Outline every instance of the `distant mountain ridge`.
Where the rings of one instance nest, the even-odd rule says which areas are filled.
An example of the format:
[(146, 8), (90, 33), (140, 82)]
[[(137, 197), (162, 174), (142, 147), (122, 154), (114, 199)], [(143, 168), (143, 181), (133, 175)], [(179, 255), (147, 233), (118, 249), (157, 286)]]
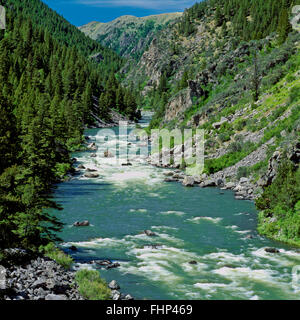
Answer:
[(110, 22), (105, 23), (94, 21), (80, 27), (79, 28), (81, 31), (91, 38), (101, 43), (102, 45), (114, 50), (123, 57), (128, 57), (139, 58), (158, 32), (181, 16), (183, 15), (180, 11), (175, 13), (170, 13), (141, 17), (137, 17), (129, 15), (121, 16)]

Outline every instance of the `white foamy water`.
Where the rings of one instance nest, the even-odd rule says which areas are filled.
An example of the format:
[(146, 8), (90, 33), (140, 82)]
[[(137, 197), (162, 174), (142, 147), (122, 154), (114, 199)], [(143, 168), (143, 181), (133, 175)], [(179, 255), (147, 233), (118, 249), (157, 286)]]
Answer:
[(223, 220), (221, 219), (223, 218), (216, 218), (206, 216), (202, 217), (196, 217), (189, 219), (186, 220), (194, 223), (200, 223), (202, 221), (208, 221), (214, 223), (218, 223)]

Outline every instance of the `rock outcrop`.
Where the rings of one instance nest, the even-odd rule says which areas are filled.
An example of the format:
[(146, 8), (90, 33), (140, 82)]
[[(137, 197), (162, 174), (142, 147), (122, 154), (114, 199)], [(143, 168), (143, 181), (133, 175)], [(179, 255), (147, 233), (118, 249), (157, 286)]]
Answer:
[(24, 250), (16, 249), (9, 249), (15, 251), (13, 261), (5, 261), (7, 265), (5, 266), (0, 266), (4, 276), (1, 282), (2, 284), (0, 288), (0, 299), (9, 300), (85, 300), (80, 295), (77, 287), (75, 283), (75, 272), (66, 270), (54, 261), (46, 257), (33, 255), (32, 253)]

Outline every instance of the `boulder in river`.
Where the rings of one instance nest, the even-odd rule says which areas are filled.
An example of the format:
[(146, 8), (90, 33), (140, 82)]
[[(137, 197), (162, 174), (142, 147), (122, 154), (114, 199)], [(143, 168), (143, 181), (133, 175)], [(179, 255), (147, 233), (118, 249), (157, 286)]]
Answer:
[(280, 253), (280, 251), (276, 248), (265, 248), (265, 252), (270, 253)]
[(97, 173), (89, 173), (87, 172), (83, 175), (87, 178), (98, 178), (99, 176), (99, 174)]
[(148, 236), (156, 236), (156, 235), (153, 231), (149, 230), (144, 230), (144, 234), (146, 234)]
[(108, 287), (112, 290), (116, 290), (120, 289), (120, 287), (116, 280), (112, 280), (108, 285)]
[(162, 244), (151, 244), (143, 246), (143, 249), (152, 249), (156, 250), (162, 248)]
[(113, 154), (108, 150), (107, 149), (104, 153), (104, 157), (107, 158), (112, 158), (113, 156)]
[(77, 221), (72, 225), (77, 227), (84, 226), (89, 226), (90, 224), (88, 220), (86, 220), (81, 222)]
[(197, 263), (197, 261), (193, 260), (189, 262), (189, 264), (194, 265), (198, 264)]
[(166, 178), (165, 177), (164, 182), (178, 182), (178, 179), (176, 179), (171, 177), (170, 178)]
[(206, 180), (205, 182), (204, 180), (203, 187), (212, 187), (216, 186), (216, 182), (213, 180)]
[(87, 168), (86, 171), (89, 172), (97, 172), (97, 170), (95, 169)]
[(93, 158), (97, 157), (98, 156), (94, 153), (93, 153), (89, 156)]
[(107, 266), (112, 264), (113, 262), (109, 260), (105, 259), (103, 260), (94, 260), (93, 263), (94, 263), (101, 266)]
[(194, 178), (190, 176), (186, 176), (183, 181), (182, 184), (184, 186), (189, 187), (193, 187), (194, 185)]
[(105, 267), (106, 269), (107, 270), (119, 267), (120, 265), (120, 264), (116, 262), (117, 263), (113, 263), (109, 265), (108, 265)]
[(165, 174), (163, 175), (169, 177), (174, 175), (174, 172), (173, 171), (169, 171), (167, 172), (162, 173)]
[(85, 166), (81, 164), (76, 168), (81, 169), (85, 169)]
[(90, 144), (89, 144), (87, 148), (90, 150), (95, 151), (97, 150), (97, 147), (95, 143), (94, 142)]
[(126, 163), (122, 163), (122, 166), (132, 166), (132, 163), (128, 162)]

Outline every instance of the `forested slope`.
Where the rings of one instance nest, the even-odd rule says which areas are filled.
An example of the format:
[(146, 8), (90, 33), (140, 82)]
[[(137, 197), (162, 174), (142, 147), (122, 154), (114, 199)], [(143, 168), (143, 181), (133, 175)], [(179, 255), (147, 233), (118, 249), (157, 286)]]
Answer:
[[(92, 122), (91, 110), (97, 104), (97, 116), (109, 122), (111, 108), (128, 116), (133, 119), (137, 116), (135, 99), (128, 89), (123, 88), (116, 79), (113, 72), (117, 67), (119, 59), (110, 50), (102, 50), (103, 55), (107, 55), (107, 59), (98, 64), (89, 60), (87, 56), (94, 50), (98, 51), (101, 47), (85, 37), (81, 32), (67, 23), (63, 24), (56, 31), (51, 27), (62, 20), (38, 1), (4, 1), (7, 7), (7, 30), (0, 30), (0, 174), (0, 248), (18, 246), (33, 248), (54, 238), (52, 233), (60, 228), (60, 223), (53, 217), (46, 213), (45, 208), (56, 207), (56, 204), (48, 200), (53, 184), (61, 179), (72, 167), (68, 152), (79, 147), (82, 141), (84, 125)], [(86, 42), (92, 44), (90, 49), (83, 48)], [(113, 63), (102, 65), (111, 59)], [(44, 16), (45, 23), (39, 23)], [(76, 38), (72, 39), (72, 29)], [(107, 76), (103, 70), (108, 71)], [(75, 45), (78, 39), (79, 45)], [(25, 13), (30, 13), (30, 17)]]

